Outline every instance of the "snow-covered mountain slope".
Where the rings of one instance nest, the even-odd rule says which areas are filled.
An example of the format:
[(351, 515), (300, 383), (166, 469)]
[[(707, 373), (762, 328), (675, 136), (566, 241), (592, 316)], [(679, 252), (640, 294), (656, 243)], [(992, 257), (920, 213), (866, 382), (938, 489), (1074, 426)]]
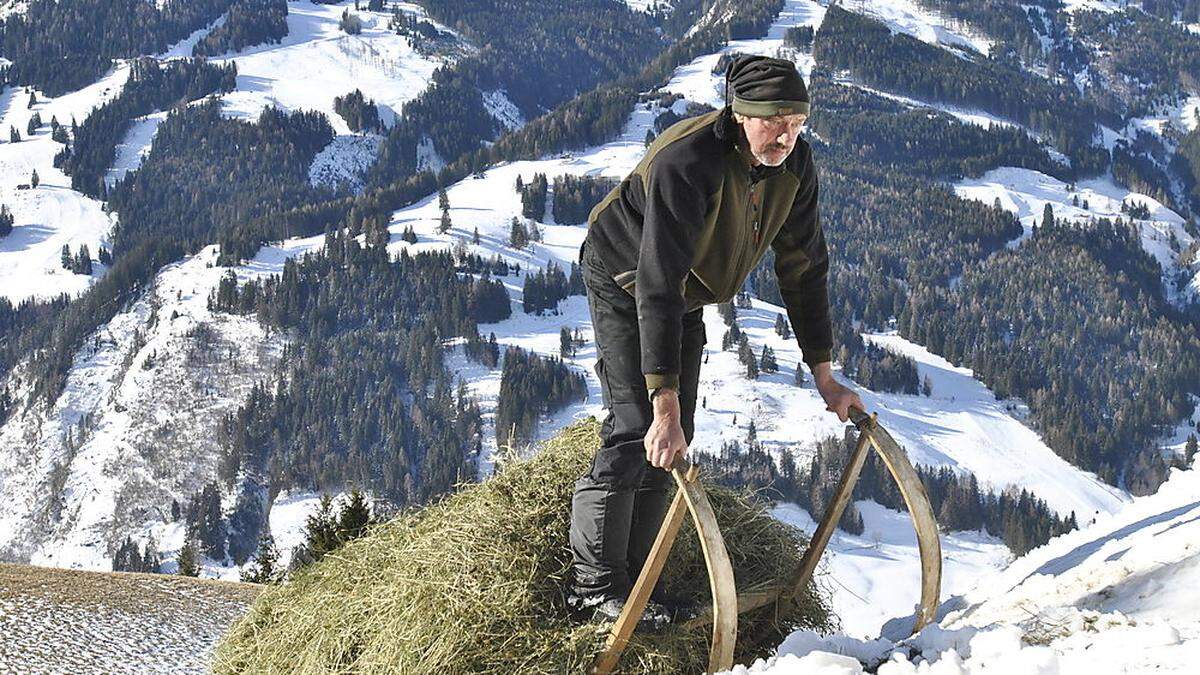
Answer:
[[(824, 6), (812, 0), (785, 0), (782, 10), (764, 37), (759, 39), (729, 41), (720, 51), (698, 57), (689, 63), (677, 69), (662, 91), (679, 94), (691, 101), (718, 107), (724, 104), (724, 74), (713, 72), (722, 55), (738, 52), (774, 56), (784, 48), (784, 35), (787, 29), (793, 27), (807, 26), (817, 29), (823, 20), (825, 12)], [(787, 49), (788, 56), (793, 59), (801, 73), (807, 78), (813, 66), (813, 61), (810, 54)]]
[[(52, 407), (37, 405), (17, 411), (0, 430), (0, 447), (4, 447), (0, 475), (0, 557), (68, 568), (109, 569), (112, 553), (126, 535), (143, 533), (153, 524), (171, 520), (161, 509), (175, 498), (181, 505), (213, 477), (219, 455), (218, 428), (223, 416), (237, 409), (257, 380), (271, 380), (285, 340), (270, 333), (253, 318), (209, 312), (206, 300), (228, 270), (214, 266), (216, 246), (161, 271), (150, 291), (95, 333), (76, 357), (63, 393)], [(234, 270), (241, 280), (278, 273), (290, 252), (268, 246), (250, 264)], [(316, 244), (303, 240), (288, 245), (309, 248)]]
[(913, 0), (851, 0), (843, 4), (844, 8), (883, 21), (893, 33), (904, 33), (932, 45), (948, 48), (952, 51), (965, 50), (984, 55), (989, 54), (993, 44), (992, 40), (958, 21), (925, 8)]
[[(30, 91), (23, 87), (5, 87), (0, 93), (0, 130), (6, 142), (0, 143), (0, 204), (6, 204), (14, 216), (14, 231), (0, 240), (0, 295), (15, 303), (28, 298), (50, 298), (62, 293), (77, 295), (103, 274), (103, 265), (95, 265), (92, 275), (75, 274), (61, 266), (62, 246), (70, 246), (73, 252), (86, 244), (94, 259), (102, 245), (106, 245), (113, 221), (102, 209), (102, 203), (72, 190), (70, 178), (53, 166), (53, 158), (64, 146), (51, 138), (51, 119), (69, 127), (73, 119), (81, 122), (96, 107), (118, 95), (129, 77), (129, 66), (120, 63), (97, 82), (77, 91), (52, 99), (35, 90), (36, 103), (29, 108)], [(27, 133), (30, 120), (36, 112), (44, 124), (32, 134)], [(9, 142), (10, 127), (20, 135), (20, 142)], [(32, 187), (31, 177), (36, 170), (39, 182), (38, 187)]]
[(263, 587), (254, 585), (146, 574), (72, 571), (24, 565), (0, 564), (0, 671), (7, 673), (209, 673), (209, 655), (218, 638), (243, 614)]
[[(879, 340), (918, 359), (920, 374), (936, 379), (933, 398), (869, 393), (865, 400), (908, 447), (917, 462), (933, 466), (946, 465), (972, 471), (999, 490), (1012, 484), (1028, 487), (1065, 515), (1075, 510), (1080, 518), (1115, 510), (1124, 502), (1123, 494), (1062, 461), (964, 369), (959, 369), (896, 336), (883, 336)], [(586, 229), (580, 226), (542, 224), (543, 241), (520, 253), (506, 247), (511, 219), (521, 215), (521, 202), (514, 188), (517, 175), (527, 182), (537, 173), (624, 176), (641, 156), (645, 131), (655, 115), (652, 106), (636, 109), (619, 141), (574, 156), (502, 165), (447, 188), (452, 228), (445, 234), (436, 233), (441, 213), (436, 195), (392, 215), (393, 250), (408, 248), (410, 253), (460, 244), (486, 258), (498, 254), (525, 267), (540, 267), (552, 260), (565, 267), (575, 260)], [(743, 440), (752, 418), (760, 438), (772, 452), (811, 452), (819, 439), (840, 434), (841, 424), (827, 412), (816, 390), (795, 388), (790, 374), (801, 360), (795, 340), (784, 340), (773, 331), (774, 319), (783, 309), (755, 299), (753, 308), (739, 312), (739, 324), (758, 353), (766, 343), (775, 351), (783, 372), (747, 382), (735, 354), (719, 351), (719, 340), (726, 328), (713, 307), (706, 314), (709, 360), (701, 372), (701, 392), (707, 406), (696, 412), (697, 446), (714, 451), (726, 440)], [(515, 344), (545, 354), (557, 354), (560, 326), (591, 328), (584, 298), (574, 296), (561, 304), (559, 316), (530, 316), (520, 312), (521, 280), (508, 276), (504, 280), (514, 301), (514, 317), (498, 324), (481, 326), (481, 332), (495, 332), (500, 343)], [(591, 343), (568, 361), (590, 375), (592, 400), (578, 414), (598, 412), (599, 386), (590, 373), (596, 358)], [(484, 378), (464, 363), (463, 378), (478, 391), (487, 412), (498, 394), (499, 380)], [(407, 244), (398, 235), (410, 225), (418, 235), (418, 244)], [(559, 426), (552, 421), (543, 427), (549, 434)], [(481, 244), (469, 243), (478, 229)], [(1030, 481), (1031, 467), (1040, 479)]]
[[(1073, 186), (1038, 171), (1013, 167), (1001, 167), (990, 171), (978, 178), (961, 180), (955, 184), (955, 191), (961, 196), (991, 204), (998, 199), (1002, 207), (1016, 215), (1024, 226), (1024, 233), (1008, 245), (1014, 247), (1031, 234), (1034, 222), (1041, 222), (1046, 203), (1052, 207), (1056, 220), (1065, 219), (1069, 222), (1085, 221), (1089, 218), (1128, 219), (1129, 215), (1122, 212), (1122, 203), (1129, 207), (1140, 205), (1149, 209), (1149, 218), (1136, 220), (1140, 228), (1142, 247), (1157, 260), (1162, 270), (1163, 284), (1169, 299), (1179, 302), (1200, 296), (1200, 262), (1184, 263), (1182, 255), (1195, 239), (1185, 228), (1182, 217), (1153, 198), (1119, 186), (1108, 176), (1078, 181)], [(1179, 272), (1187, 269), (1189, 282), (1180, 288), (1176, 283)]]
[[(162, 460), (137, 457), (141, 439), (212, 428), (221, 415), (238, 407), (255, 378), (267, 376), (284, 339), (266, 335), (252, 318), (210, 314), (202, 303), (225, 270), (210, 267), (212, 249), (163, 271), (157, 283), (158, 322), (146, 331), (147, 345), (133, 349), (133, 330), (149, 321), (150, 301), (143, 300), (100, 331), (99, 350), (80, 353), (63, 399), (52, 410), (22, 412), (0, 430), (0, 438), (31, 439), (32, 451), (5, 464), (13, 470), (0, 474), (0, 542), (11, 556), (64, 566), (103, 568), (116, 543), (129, 533), (141, 540), (152, 534), (168, 559), (183, 541), (179, 524), (143, 508), (168, 496), (183, 500), (211, 476), (218, 452), (211, 433), (196, 433), (185, 456), (177, 450), (173, 475), (156, 475), (148, 466)], [(1020, 402), (1000, 402), (966, 372), (893, 335), (867, 337), (915, 357), (922, 377), (929, 375), (934, 385), (932, 398), (865, 392), (863, 397), (919, 462), (975, 472), (985, 484), (999, 490), (1012, 485), (1028, 487), (1064, 515), (1074, 511), (1081, 521), (1119, 509), (1126, 496), (1063, 462), (1020, 422)], [(435, 194), (391, 215), (392, 252), (463, 247), (487, 257), (497, 254), (529, 271), (552, 261), (567, 268), (576, 258), (585, 230), (580, 224), (559, 223), (551, 208), (538, 225), (543, 239), (520, 252), (507, 246), (512, 217), (523, 219), (515, 182), (519, 175), (527, 182), (537, 173), (624, 177), (642, 156), (646, 133), (661, 110), (652, 102), (635, 108), (619, 138), (586, 151), (498, 166), (447, 187), (452, 227), (443, 235), (436, 231), (441, 214)], [(820, 439), (841, 434), (844, 427), (829, 413), (816, 390), (794, 386), (791, 373), (801, 359), (795, 341), (781, 339), (772, 329), (780, 308), (755, 300), (752, 308), (739, 310), (739, 323), (757, 352), (766, 344), (775, 350), (782, 372), (747, 381), (735, 355), (717, 349), (725, 327), (714, 310), (705, 315), (710, 345), (700, 384), (703, 407), (697, 412), (697, 450), (717, 451), (724, 440), (744, 440), (751, 420), (769, 452), (808, 458)], [(557, 356), (560, 327), (581, 328), (587, 345), (567, 362), (588, 377), (590, 399), (543, 420), (538, 437), (550, 436), (574, 417), (602, 414), (586, 300), (578, 295), (561, 302), (558, 315), (530, 316), (521, 311), (523, 277), (504, 277), (513, 302), (512, 318), (480, 329), (496, 333), (499, 342)], [(835, 539), (831, 578), (850, 591), (835, 600), (856, 626), (875, 628), (888, 617), (908, 612), (915, 597), (868, 603), (856, 599), (878, 583), (870, 533), (863, 539)], [(189, 383), (213, 377), (187, 360), (197, 344), (187, 334), (197, 326), (210, 326), (221, 344), (238, 344), (241, 374), (206, 400), (186, 391)], [(951, 535), (946, 546), (963, 552), (947, 579), (968, 580), (1002, 564), (1006, 550), (998, 541), (972, 533)], [(789, 0), (764, 40), (733, 43), (725, 48), (774, 53), (787, 27), (819, 24), (824, 8), (806, 0)], [(501, 374), (469, 361), (455, 348), (447, 361), (478, 398), (487, 420), (494, 419)], [(683, 93), (696, 102), (713, 102), (715, 53), (680, 67), (663, 90)], [(321, 236), (263, 249), (252, 263), (234, 270), (240, 278), (279, 271), (283, 259), (321, 247)], [(901, 516), (863, 505), (869, 531), (879, 531), (896, 566), (915, 558), (915, 549), (885, 525)], [(63, 437), (83, 419), (95, 428), (71, 451)], [(287, 502), (296, 513), (312, 509), (316, 497), (280, 496), (275, 509)], [(480, 474), (487, 475), (496, 449), (494, 431), (488, 428)], [(112, 476), (115, 468), (133, 465), (124, 475), (140, 477), (125, 488)], [(237, 572), (210, 561), (205, 574), (229, 576)], [(399, 235), (411, 225), (420, 241), (408, 245)], [(177, 311), (188, 318), (178, 329), (165, 319)], [(154, 353), (154, 367), (145, 372), (138, 365)], [(677, 101), (674, 112), (683, 113), (687, 101)], [(39, 490), (56, 496), (38, 500)], [(249, 56), (271, 52), (268, 45)], [(470, 243), (477, 229), (481, 244)], [(272, 511), (272, 530), (280, 537)]]
[[(839, 634), (857, 639), (873, 639), (890, 619), (910, 613), (919, 601), (921, 577), (919, 551), (914, 531), (907, 515), (881, 506), (873, 501), (857, 501), (856, 505), (863, 519), (865, 531), (860, 535), (852, 535), (840, 530), (835, 531), (815, 575), (816, 583), (831, 597), (831, 608), (840, 622)], [(956, 532), (942, 535), (943, 566), (942, 589), (944, 596), (964, 593), (983, 579), (1000, 573), (1012, 559), (1009, 549), (998, 539), (981, 532)], [(818, 524), (809, 513), (793, 504), (778, 504), (771, 513), (781, 520), (800, 528), (811, 536)]]
[[(225, 115), (254, 120), (266, 105), (288, 110), (314, 110), (324, 113), (338, 136), (317, 156), (311, 176), (313, 184), (342, 185), (360, 192), (362, 177), (373, 162), (382, 137), (373, 133), (353, 133), (334, 107), (334, 98), (359, 90), (367, 100), (375, 101), (382, 123), (392, 126), (405, 105), (426, 90), (434, 71), (450, 58), (427, 55), (415, 50), (410, 39), (388, 28), (392, 6), (432, 24), (440, 31), (454, 35), (453, 30), (429, 18), (421, 6), (407, 2), (388, 3), (389, 10), (381, 13), (356, 8), (351, 0), (328, 4), (304, 1), (288, 2), (288, 34), (278, 43), (262, 44), (210, 59), (215, 64), (235, 63), (238, 69), (235, 90), (221, 96)], [(113, 180), (138, 167), (142, 155), (148, 151), (163, 114), (157, 113), (138, 119), (123, 140), (108, 180)], [(509, 128), (517, 128), (525, 122), (501, 90), (484, 96), (498, 119)], [(158, 56), (162, 59), (190, 56), (193, 45), (223, 22), (223, 17)], [(350, 11), (363, 22), (360, 34), (349, 35), (338, 26), (343, 11)], [(457, 47), (465, 52), (472, 47), (458, 38)]]
[[(1118, 515), (1102, 518), (1091, 526), (1064, 535), (1014, 561), (1003, 573), (993, 576), (966, 593), (946, 600), (939, 612), (939, 621), (910, 639), (861, 641), (838, 637), (826, 638), (803, 632), (790, 635), (774, 658), (732, 672), (819, 675), (851, 675), (864, 672), (864, 664), (881, 675), (1008, 673), (1047, 675), (1062, 673), (1094, 673), (1192, 672), (1200, 652), (1200, 514), (1200, 472), (1175, 470), (1156, 495), (1137, 499)], [(904, 621), (896, 621), (885, 632), (902, 632)]]
[[(354, 3), (319, 4), (305, 1), (288, 2), (288, 34), (280, 43), (254, 46), (228, 56), (212, 59), (216, 63), (235, 62), (238, 70), (236, 90), (224, 96), (226, 113), (254, 119), (265, 105), (271, 105), (290, 110), (306, 109), (324, 112), (338, 133), (350, 133), (345, 122), (333, 109), (333, 97), (350, 93), (356, 88), (379, 105), (381, 120), (390, 125), (405, 103), (421, 93), (441, 61), (418, 54), (407, 38), (396, 34), (387, 27), (390, 13), (354, 9)], [(343, 11), (348, 9), (362, 20), (362, 33), (350, 36), (339, 28), (339, 21)], [(410, 3), (399, 3), (404, 11), (425, 16), (421, 7)]]

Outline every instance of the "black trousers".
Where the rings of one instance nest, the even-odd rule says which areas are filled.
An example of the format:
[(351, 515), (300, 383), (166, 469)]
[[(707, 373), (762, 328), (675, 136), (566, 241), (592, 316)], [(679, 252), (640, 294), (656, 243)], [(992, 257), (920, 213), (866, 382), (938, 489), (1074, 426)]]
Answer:
[[(573, 555), (574, 591), (575, 595), (627, 595), (648, 554), (668, 506), (667, 491), (671, 480), (670, 473), (650, 465), (646, 460), (643, 439), (654, 417), (641, 370), (639, 333), (635, 299), (620, 287), (584, 242), (581, 252), (581, 263), (598, 354), (595, 370), (602, 386), (603, 404), (607, 413), (600, 430), (600, 444), (588, 472), (576, 482), (572, 505), (570, 540)], [(692, 439), (701, 358), (706, 338), (701, 308), (685, 314), (683, 319), (680, 384), (681, 424), (689, 445)]]

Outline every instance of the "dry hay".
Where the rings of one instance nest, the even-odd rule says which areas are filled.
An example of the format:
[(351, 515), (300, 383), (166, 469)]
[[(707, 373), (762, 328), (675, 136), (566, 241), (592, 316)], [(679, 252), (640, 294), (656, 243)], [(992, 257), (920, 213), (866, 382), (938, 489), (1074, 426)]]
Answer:
[[(267, 590), (217, 647), (216, 673), (271, 672), (308, 673), (561, 673), (585, 671), (604, 641), (608, 626), (572, 622), (562, 594), (571, 563), (567, 539), (572, 484), (587, 468), (597, 441), (595, 419), (566, 428), (531, 459), (508, 462), (492, 479), (465, 487), (439, 502), (394, 519), (304, 570), (285, 585)], [(804, 537), (799, 531), (774, 519), (744, 495), (711, 486), (708, 490), (730, 552), (741, 592), (787, 579), (798, 568)], [(831, 621), (826, 601), (810, 586), (792, 605), (744, 614), (739, 625), (738, 660), (744, 662), (771, 654), (784, 636), (796, 628), (826, 629)], [(623, 672), (703, 672), (708, 659), (708, 630), (687, 631), (674, 627), (660, 634), (635, 634), (620, 664)], [(689, 521), (680, 533), (662, 579), (667, 592), (709, 603), (706, 569), (694, 531)]]

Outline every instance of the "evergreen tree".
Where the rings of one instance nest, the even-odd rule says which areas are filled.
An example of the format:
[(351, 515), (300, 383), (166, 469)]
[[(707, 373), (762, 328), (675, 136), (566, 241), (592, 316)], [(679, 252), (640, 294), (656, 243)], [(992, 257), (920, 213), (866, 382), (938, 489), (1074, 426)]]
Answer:
[(273, 537), (268, 528), (263, 529), (253, 561), (240, 573), (241, 581), (249, 583), (266, 584), (272, 584), (282, 582), (283, 570), (278, 569), (278, 552)]
[(148, 538), (142, 557), (140, 571), (150, 573), (159, 573), (161, 569), (161, 556), (158, 550), (157, 542), (152, 534)]
[(200, 571), (197, 547), (193, 541), (188, 539), (181, 549), (178, 558), (178, 569), (177, 574), (184, 576), (198, 577)]
[(225, 547), (227, 534), (222, 512), (220, 490), (216, 482), (209, 482), (202, 490), (189, 501), (187, 512), (187, 539), (198, 544), (200, 552), (214, 560), (221, 561), (227, 556)]
[(1189, 434), (1189, 435), (1185, 444), (1185, 451), (1184, 453), (1186, 466), (1192, 466), (1197, 450), (1198, 443), (1196, 434)]
[(30, 184), (32, 188), (37, 188), (40, 183), (40, 178), (36, 169), (34, 169), (31, 175)]
[(127, 536), (115, 554), (112, 561), (112, 571), (140, 571), (141, 563), (141, 554), (136, 544)]
[(560, 327), (560, 356), (564, 359), (573, 357), (575, 353), (574, 343), (571, 331), (566, 326)]
[(12, 213), (6, 205), (0, 203), (0, 238), (5, 237), (13, 231), (14, 217)]
[(448, 196), (444, 186), (439, 185), (438, 192), (439, 209), (443, 211), (448, 211), (450, 207)]
[(448, 210), (443, 210), (440, 219), (438, 229), (439, 233), (444, 234), (450, 230), (452, 226), (451, 219)]
[(526, 228), (515, 215), (511, 220), (509, 246), (518, 250), (523, 250), (527, 245), (529, 241), (529, 236)]
[(82, 244), (76, 259), (74, 270), (77, 274), (92, 275), (92, 266), (90, 253), (86, 244)]
[(348, 8), (343, 11), (339, 23), (340, 29), (349, 35), (357, 35), (361, 33), (362, 27), (362, 23), (358, 16), (350, 13)]
[(356, 488), (351, 490), (342, 508), (337, 521), (338, 536), (340, 541), (344, 543), (363, 536), (366, 532), (368, 527), (375, 522), (369, 505), (363, 492)]
[(35, 134), (38, 128), (42, 127), (42, 121), (39, 113), (35, 112), (30, 119), (27, 126), (27, 135), (31, 136)]
[(781, 313), (776, 316), (774, 329), (779, 336), (786, 340), (791, 338), (791, 334), (790, 325), (787, 319)]
[(335, 549), (341, 544), (336, 517), (333, 513), (332, 502), (332, 495), (322, 493), (317, 510), (306, 518), (303, 547), (302, 549), (305, 562), (316, 563), (327, 553)]
[(739, 347), (739, 361), (746, 367), (746, 377), (752, 380), (757, 379), (759, 372), (758, 363), (747, 340), (743, 334)]
[(768, 373), (774, 373), (778, 372), (778, 365), (773, 350), (768, 346), (764, 344), (761, 354), (758, 367), (761, 372)]
[(20, 143), (21, 139), (20, 135), (15, 126), (10, 125), (10, 143)]
[(478, 229), (476, 226), (473, 230), (472, 239), (472, 243), (475, 245), (479, 245), (481, 241)]

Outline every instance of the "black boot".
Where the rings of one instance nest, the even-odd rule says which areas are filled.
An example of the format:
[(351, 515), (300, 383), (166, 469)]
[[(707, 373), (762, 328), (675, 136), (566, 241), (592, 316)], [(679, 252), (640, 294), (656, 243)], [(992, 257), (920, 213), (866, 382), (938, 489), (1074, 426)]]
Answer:
[[(618, 619), (624, 608), (628, 597), (601, 594), (590, 596), (572, 596), (568, 598), (568, 605), (575, 611), (577, 616), (601, 623), (612, 623)], [(648, 600), (635, 630), (642, 632), (659, 632), (672, 622), (673, 612), (666, 607), (652, 600)]]

